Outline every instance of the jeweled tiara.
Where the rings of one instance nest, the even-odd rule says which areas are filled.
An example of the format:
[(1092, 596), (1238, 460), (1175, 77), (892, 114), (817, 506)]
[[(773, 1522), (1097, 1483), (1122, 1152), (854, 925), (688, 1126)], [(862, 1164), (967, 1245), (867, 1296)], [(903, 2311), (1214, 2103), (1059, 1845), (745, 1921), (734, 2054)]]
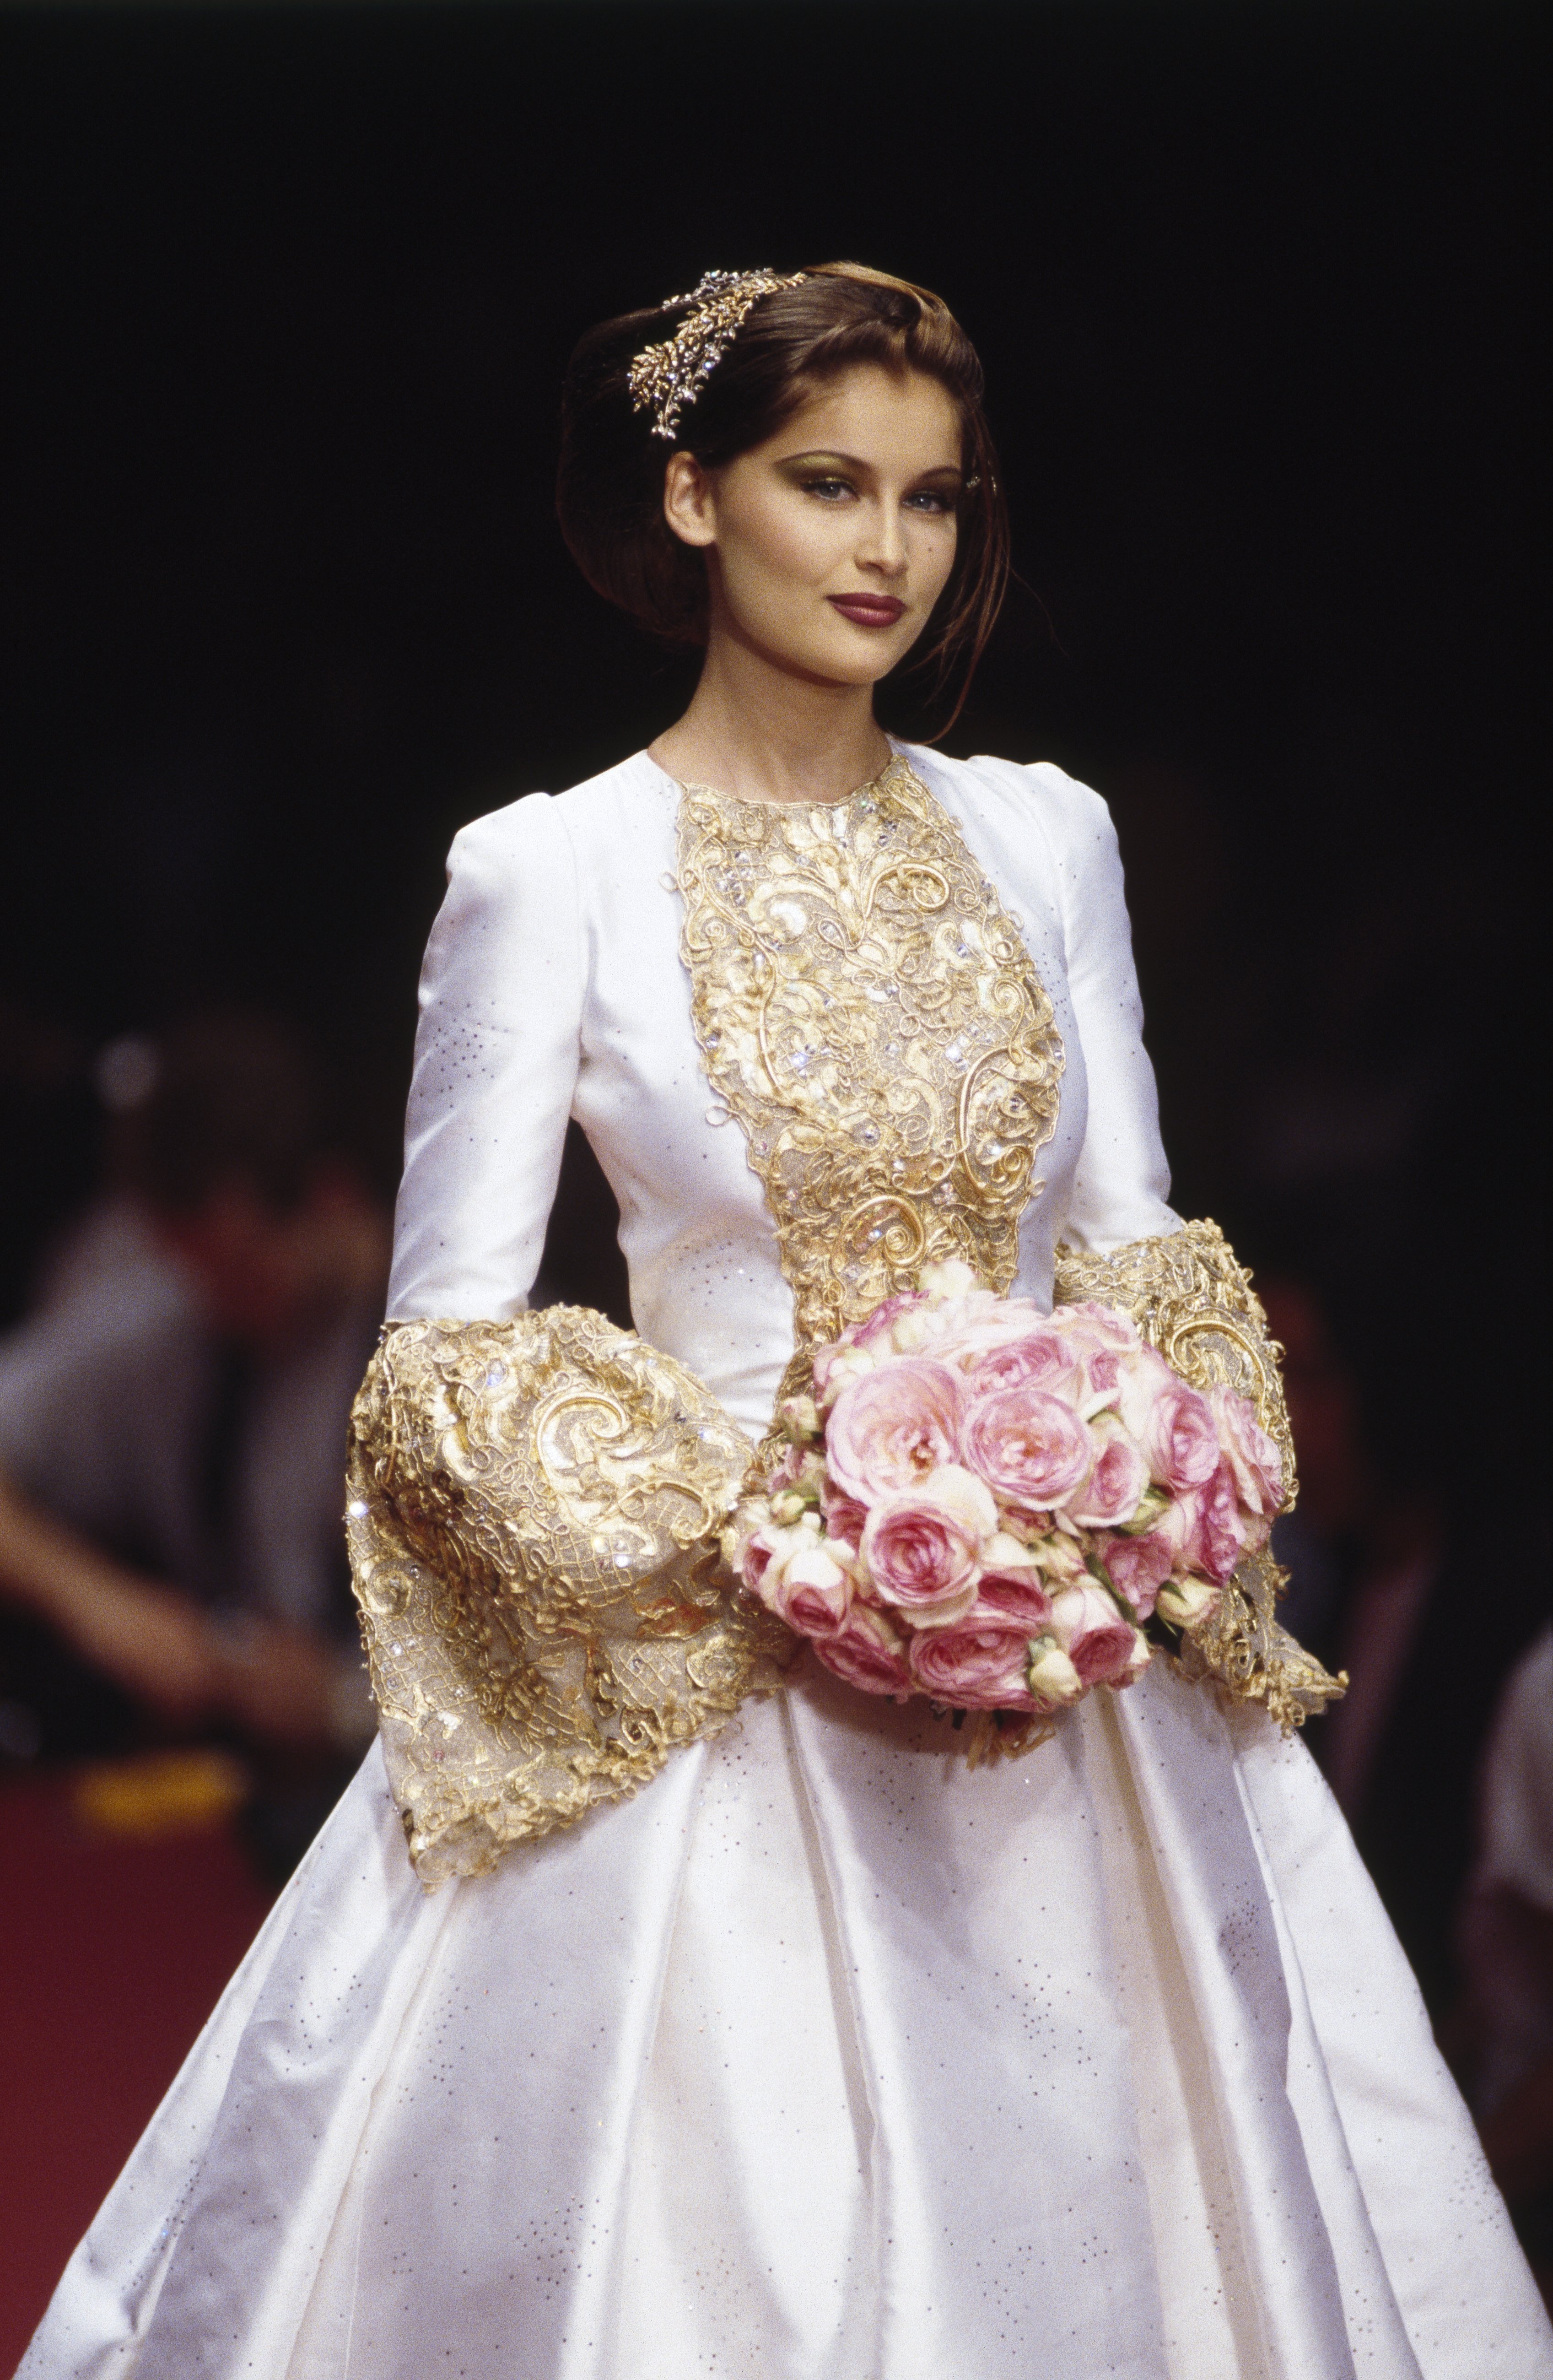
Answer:
[(761, 296), (800, 285), (808, 276), (801, 273), (783, 276), (761, 268), (741, 273), (709, 271), (691, 293), (664, 300), (661, 311), (687, 306), (690, 310), (672, 338), (641, 350), (629, 366), (628, 383), (634, 411), (654, 410), (653, 435), (673, 441), (682, 411), (695, 402), (705, 381), (721, 359), (751, 308)]

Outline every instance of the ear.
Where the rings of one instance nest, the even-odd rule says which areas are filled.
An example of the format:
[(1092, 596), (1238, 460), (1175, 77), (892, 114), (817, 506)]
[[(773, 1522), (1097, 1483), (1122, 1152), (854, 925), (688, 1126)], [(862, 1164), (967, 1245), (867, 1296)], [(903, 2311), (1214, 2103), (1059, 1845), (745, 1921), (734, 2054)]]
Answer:
[(715, 540), (715, 499), (710, 476), (690, 453), (681, 450), (673, 455), (666, 468), (663, 500), (664, 517), (672, 532), (687, 545), (699, 548), (710, 547)]

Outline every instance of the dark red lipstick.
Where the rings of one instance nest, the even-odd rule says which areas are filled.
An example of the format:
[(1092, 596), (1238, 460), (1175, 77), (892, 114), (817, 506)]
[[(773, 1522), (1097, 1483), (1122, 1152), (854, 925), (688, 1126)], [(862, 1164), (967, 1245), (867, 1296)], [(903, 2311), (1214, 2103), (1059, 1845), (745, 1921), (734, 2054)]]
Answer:
[(859, 594), (833, 595), (827, 599), (832, 606), (855, 624), (870, 628), (886, 628), (893, 625), (906, 608), (903, 601), (881, 595)]

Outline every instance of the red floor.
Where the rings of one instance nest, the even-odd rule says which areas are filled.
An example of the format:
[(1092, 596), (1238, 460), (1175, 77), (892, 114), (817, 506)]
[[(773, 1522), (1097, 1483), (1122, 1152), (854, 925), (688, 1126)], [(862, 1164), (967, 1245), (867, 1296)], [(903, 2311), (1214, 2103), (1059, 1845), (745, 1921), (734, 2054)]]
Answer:
[(267, 1899), (225, 1826), (145, 1840), (89, 1834), (71, 1813), (72, 1779), (58, 1773), (0, 1786), (0, 2373), (10, 2374), (46, 2303), (58, 2274), (266, 1913)]

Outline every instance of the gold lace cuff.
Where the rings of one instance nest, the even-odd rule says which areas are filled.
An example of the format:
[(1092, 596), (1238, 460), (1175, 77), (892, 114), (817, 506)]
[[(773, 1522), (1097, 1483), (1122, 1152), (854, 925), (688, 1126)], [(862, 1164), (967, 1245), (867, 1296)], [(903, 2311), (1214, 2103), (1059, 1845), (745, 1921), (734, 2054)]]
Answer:
[[(1295, 1500), (1294, 1453), (1279, 1368), (1280, 1354), (1251, 1281), (1216, 1224), (1204, 1219), (1165, 1237), (1137, 1241), (1104, 1256), (1059, 1248), (1054, 1294), (1061, 1305), (1093, 1300), (1126, 1314), (1186, 1381), (1199, 1390), (1220, 1384), (1246, 1397), (1281, 1453), (1285, 1488), (1283, 1511)], [(1188, 1678), (1212, 1678), (1231, 1699), (1262, 1703), (1286, 1733), (1345, 1691), (1346, 1673), (1333, 1679), (1275, 1620), (1276, 1597), (1288, 1578), (1266, 1549), (1244, 1557), (1208, 1624), (1184, 1636), (1177, 1665)]]
[(506, 1323), (422, 1321), (386, 1327), (352, 1411), (347, 1488), (351, 1560), (388, 1773), (423, 1885), (491, 1868), (508, 1844), (540, 1836), (650, 1779), (674, 1747), (720, 1731), (747, 1694), (776, 1690), (794, 1641), (782, 1624), (737, 1592), (717, 1548), (717, 1530), (736, 1498), (751, 1455), (748, 1441), (710, 1392), (682, 1366), (586, 1309), (551, 1308)]

